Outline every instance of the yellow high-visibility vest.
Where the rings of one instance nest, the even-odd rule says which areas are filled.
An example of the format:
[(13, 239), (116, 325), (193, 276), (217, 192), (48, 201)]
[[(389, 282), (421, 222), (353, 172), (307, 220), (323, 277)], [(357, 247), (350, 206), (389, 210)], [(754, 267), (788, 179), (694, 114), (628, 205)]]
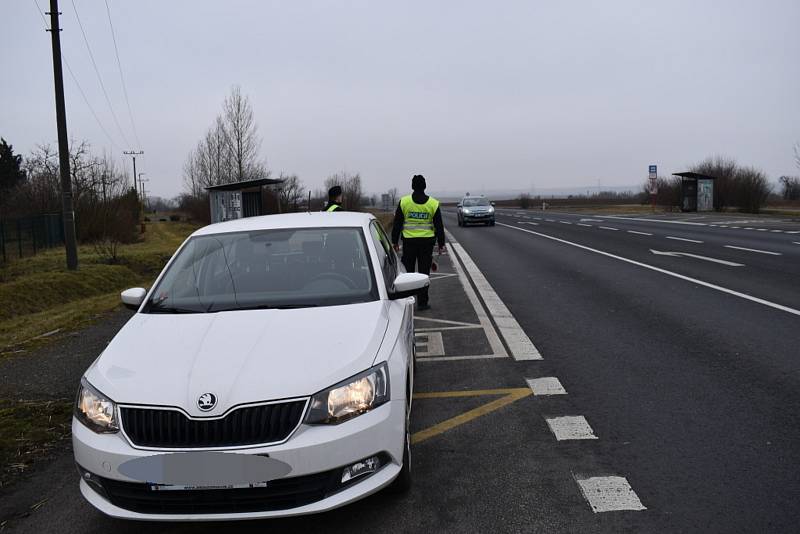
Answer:
[(332, 204), (324, 211), (328, 212), (332, 212), (342, 207), (337, 204)]
[(410, 194), (401, 198), (400, 203), (400, 207), (404, 217), (404, 221), (402, 234), (404, 238), (431, 238), (435, 236), (433, 220), (435, 214), (439, 206), (439, 201), (430, 196), (425, 204), (416, 204)]

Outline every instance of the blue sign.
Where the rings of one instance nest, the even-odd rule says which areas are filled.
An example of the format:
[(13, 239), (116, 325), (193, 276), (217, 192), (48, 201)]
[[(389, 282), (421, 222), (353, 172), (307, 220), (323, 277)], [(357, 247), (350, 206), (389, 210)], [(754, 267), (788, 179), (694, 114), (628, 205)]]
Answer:
[(649, 168), (649, 173), (657, 173), (657, 166), (655, 165), (650, 165)]

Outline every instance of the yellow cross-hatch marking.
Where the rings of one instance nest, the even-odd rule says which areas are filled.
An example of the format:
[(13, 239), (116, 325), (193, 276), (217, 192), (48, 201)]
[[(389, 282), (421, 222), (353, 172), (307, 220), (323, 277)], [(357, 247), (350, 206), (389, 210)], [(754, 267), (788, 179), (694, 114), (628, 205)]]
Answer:
[(412, 434), (412, 443), (416, 444), (487, 414), (528, 396), (534, 392), (529, 388), (506, 388), (501, 389), (454, 391), (420, 393), (414, 394), (414, 399), (455, 398), (462, 397), (497, 396), (501, 397), (432, 426)]

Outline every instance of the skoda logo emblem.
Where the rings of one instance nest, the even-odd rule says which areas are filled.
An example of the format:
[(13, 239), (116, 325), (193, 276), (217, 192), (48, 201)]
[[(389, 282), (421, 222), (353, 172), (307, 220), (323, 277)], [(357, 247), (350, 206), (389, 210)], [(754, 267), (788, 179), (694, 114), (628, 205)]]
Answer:
[(217, 402), (217, 397), (212, 393), (208, 392), (203, 394), (199, 397), (197, 402), (198, 408), (202, 411), (210, 411), (216, 406)]

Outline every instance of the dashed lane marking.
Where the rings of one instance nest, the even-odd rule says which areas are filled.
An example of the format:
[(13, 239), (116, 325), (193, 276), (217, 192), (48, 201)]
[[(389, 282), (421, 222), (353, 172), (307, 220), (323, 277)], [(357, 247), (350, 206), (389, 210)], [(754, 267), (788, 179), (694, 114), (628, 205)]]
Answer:
[(566, 221), (558, 221), (559, 223), (564, 224), (570, 225), (573, 223)]
[(598, 439), (589, 425), (584, 416), (559, 416), (545, 419), (552, 432), (558, 441), (575, 440), (591, 440)]
[(707, 282), (658, 267), (620, 256), (584, 245), (539, 232), (510, 225), (498, 223), (501, 226), (528, 233), (595, 253), (620, 261), (634, 265), (693, 283), (731, 295), (740, 298), (798, 316), (800, 316), (800, 310), (769, 301)]
[(598, 226), (598, 228), (606, 230), (618, 231), (619, 230), (618, 228), (602, 226)]
[(793, 242), (793, 244), (795, 244), (800, 245), (800, 242)]
[(652, 236), (653, 234), (645, 232), (636, 231), (628, 230), (627, 233), (629, 233), (639, 235)]
[(784, 233), (791, 234), (800, 234), (800, 230), (798, 231), (787, 231)]
[(411, 436), (411, 443), (416, 444), (436, 436), (517, 401), (533, 394), (529, 388), (506, 388), (504, 389), (453, 391), (422, 393), (414, 393), (414, 400), (427, 399), (489, 396), (502, 396), (497, 399), (415, 433)]
[(783, 233), (783, 230), (776, 229), (769, 231), (772, 233)]
[(560, 382), (557, 377), (541, 377), (539, 378), (525, 380), (535, 396), (566, 395), (566, 391)]
[(740, 250), (758, 253), (770, 255), (774, 255), (778, 256), (782, 255), (782, 253), (757, 249), (748, 248), (730, 245), (724, 245), (725, 248), (735, 249)]
[(703, 241), (678, 237), (668, 236), (666, 236), (667, 239), (676, 240), (687, 242), (698, 243), (703, 243)]
[(459, 243), (452, 241), (452, 248), (468, 273), (506, 343), (510, 350), (512, 357), (516, 360), (541, 360), (542, 356), (497, 294), (477, 266)]
[(546, 222), (555, 222), (555, 220), (551, 219), (545, 219)]
[(579, 223), (575, 223), (579, 226), (586, 227), (592, 227), (592, 225), (591, 224)]
[(646, 509), (628, 482), (626, 478), (617, 476), (610, 476), (583, 478), (575, 475), (575, 479), (594, 513), (631, 510), (636, 511)]

